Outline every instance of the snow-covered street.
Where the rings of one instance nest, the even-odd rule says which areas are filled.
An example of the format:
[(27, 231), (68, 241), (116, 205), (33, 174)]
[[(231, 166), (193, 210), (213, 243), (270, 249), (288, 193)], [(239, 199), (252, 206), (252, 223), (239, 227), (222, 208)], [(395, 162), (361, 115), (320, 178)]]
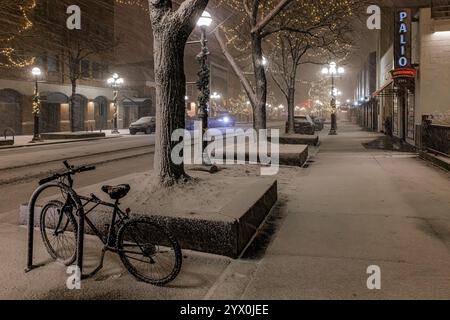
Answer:
[(16, 215), (8, 213), (17, 209), (18, 205), (27, 202), (31, 194), (36, 187), (39, 180), (53, 173), (63, 169), (62, 160), (70, 160), (74, 165), (89, 164), (97, 165), (97, 170), (89, 174), (85, 174), (76, 181), (78, 187), (85, 186), (115, 178), (131, 173), (145, 171), (153, 167), (154, 136), (139, 135), (134, 137), (128, 136), (112, 139), (78, 142), (21, 148), (0, 150), (0, 184), (2, 191), (0, 195), (0, 220), (14, 219)]
[[(0, 293), (2, 298), (73, 298), (210, 299), (313, 299), (450, 298), (450, 281), (448, 275), (450, 264), (449, 210), (450, 206), (450, 187), (448, 174), (409, 153), (365, 149), (361, 144), (378, 138), (378, 134), (366, 132), (349, 123), (342, 123), (339, 136), (331, 137), (321, 134), (322, 143), (319, 148), (312, 148), (309, 168), (282, 167), (277, 177), (279, 185), (279, 202), (243, 258), (237, 260), (206, 254), (201, 254), (185, 251), (186, 262), (178, 279), (169, 288), (161, 289), (139, 283), (126, 273), (116, 257), (110, 256), (107, 260), (107, 267), (93, 280), (85, 280), (82, 291), (72, 292), (65, 288), (65, 268), (53, 262), (28, 274), (24, 274), (26, 229), (17, 225), (17, 205), (25, 201), (37, 182), (28, 181), (2, 185), (0, 227), (0, 241), (3, 246), (0, 259), (4, 261)], [(152, 157), (150, 153), (128, 159), (112, 161), (100, 164), (97, 171), (78, 177), (79, 187), (92, 184), (131, 173), (148, 170), (152, 163)], [(380, 266), (382, 290), (369, 290), (366, 283), (368, 266)], [(86, 261), (90, 267), (94, 265), (99, 253), (98, 243), (89, 239)], [(46, 254), (37, 236), (38, 250), (36, 254), (40, 261), (45, 260)], [(243, 169), (246, 175), (256, 175), (259, 170), (252, 166)], [(137, 147), (140, 139), (148, 139), (138, 137), (134, 144), (124, 137), (123, 144)], [(235, 169), (222, 174), (240, 175)]]

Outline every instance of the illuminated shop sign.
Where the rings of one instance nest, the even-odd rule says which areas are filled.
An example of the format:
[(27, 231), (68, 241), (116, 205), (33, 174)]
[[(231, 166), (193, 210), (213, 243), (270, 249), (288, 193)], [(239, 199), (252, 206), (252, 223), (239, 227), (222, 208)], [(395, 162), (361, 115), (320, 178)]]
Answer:
[(391, 73), (397, 84), (402, 84), (407, 82), (407, 79), (414, 79), (416, 75), (416, 70), (412, 67), (411, 58), (412, 55), (411, 50), (411, 28), (412, 24), (411, 9), (401, 9), (396, 11), (394, 46), (394, 57), (395, 61), (394, 65), (394, 69)]
[(392, 69), (391, 74), (394, 79), (401, 78), (410, 78), (414, 79), (415, 78), (417, 73), (416, 69), (412, 68), (399, 68), (394, 70), (393, 71)]
[(396, 16), (395, 41), (395, 68), (403, 68), (407, 67), (411, 65), (411, 9), (403, 9), (397, 11)]

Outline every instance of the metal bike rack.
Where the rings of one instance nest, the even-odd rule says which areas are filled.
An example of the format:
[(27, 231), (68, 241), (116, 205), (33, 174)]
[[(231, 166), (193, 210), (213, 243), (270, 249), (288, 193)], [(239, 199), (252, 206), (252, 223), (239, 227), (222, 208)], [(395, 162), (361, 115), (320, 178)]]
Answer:
[[(15, 143), (15, 131), (11, 128), (7, 127), (3, 132), (3, 140), (0, 140), (0, 145), (14, 145)], [(8, 133), (11, 138), (9, 140), (8, 137)]]
[(30, 199), (28, 209), (28, 230), (27, 253), (27, 265), (25, 272), (27, 273), (43, 265), (33, 265), (34, 241), (34, 233), (35, 229), (34, 225), (35, 217), (35, 208), (37, 200), (44, 190), (54, 187), (62, 189), (67, 192), (74, 202), (77, 207), (78, 229), (77, 250), (77, 257), (76, 264), (82, 276), (83, 262), (84, 234), (85, 219), (84, 214), (84, 208), (78, 196), (66, 185), (60, 182), (61, 183), (52, 183), (44, 184), (34, 191)]

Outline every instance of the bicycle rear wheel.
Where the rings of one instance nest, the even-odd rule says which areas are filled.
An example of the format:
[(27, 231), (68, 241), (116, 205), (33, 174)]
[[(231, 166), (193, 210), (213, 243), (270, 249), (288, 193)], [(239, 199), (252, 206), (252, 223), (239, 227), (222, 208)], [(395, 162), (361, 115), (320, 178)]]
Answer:
[(77, 234), (78, 226), (76, 220), (70, 211), (66, 209), (63, 210), (64, 204), (59, 201), (51, 201), (44, 206), (41, 212), (40, 221), (40, 228), (43, 241), (48, 252), (52, 258), (68, 266), (73, 264), (76, 259), (76, 253), (78, 233)]
[(118, 253), (124, 265), (131, 274), (140, 280), (158, 286), (163, 286), (174, 280), (180, 272), (182, 263), (182, 254), (181, 249), (177, 241), (169, 231), (155, 224), (147, 218), (140, 218), (127, 221), (120, 229), (118, 233), (117, 240)]

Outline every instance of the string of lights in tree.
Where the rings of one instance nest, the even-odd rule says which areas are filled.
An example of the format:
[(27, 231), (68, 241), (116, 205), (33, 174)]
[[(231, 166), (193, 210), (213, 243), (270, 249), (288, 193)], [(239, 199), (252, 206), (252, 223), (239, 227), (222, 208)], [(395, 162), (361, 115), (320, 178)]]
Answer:
[[(294, 0), (287, 8), (283, 10), (264, 28), (263, 32), (270, 33), (277, 33), (283, 30), (301, 30), (308, 31), (311, 26), (314, 26), (326, 28), (329, 32), (333, 32), (341, 26), (341, 21), (346, 20), (354, 16), (364, 8), (364, 1), (358, 0)], [(258, 22), (262, 20), (279, 4), (279, 0), (269, 0), (263, 1), (255, 0), (218, 0), (222, 5), (232, 9), (236, 12), (235, 19), (231, 20), (226, 25), (220, 26), (223, 32), (228, 46), (240, 54), (248, 53), (251, 49), (251, 43), (249, 37), (251, 34), (251, 28), (249, 15), (245, 9), (246, 4), (250, 9), (257, 1), (259, 4), (257, 18)], [(343, 52), (349, 51), (352, 46), (345, 42), (339, 42), (337, 39), (335, 43), (336, 48), (341, 48)], [(240, 57), (234, 57), (237, 61), (243, 64), (248, 62), (250, 56), (244, 56)], [(280, 43), (273, 42), (271, 43), (265, 39), (265, 47), (278, 46)], [(326, 50), (319, 48), (315, 51), (314, 55), (318, 56), (323, 55)]]
[[(16, 20), (20, 17), (21, 22), (19, 27), (17, 30), (11, 27), (12, 30), (8, 32), (5, 38), (0, 38), (0, 56), (4, 57), (4, 61), (0, 61), (0, 66), (7, 68), (24, 68), (32, 65), (36, 62), (36, 57), (25, 57), (19, 53), (14, 42), (19, 41), (20, 37), (33, 28), (34, 24), (30, 17), (37, 6), (37, 0), (1, 0), (0, 9), (5, 12), (9, 12), (11, 21)], [(148, 5), (148, 1), (144, 0), (114, 0), (118, 3), (123, 5), (136, 6), (148, 13), (149, 10)], [(18, 15), (13, 13), (17, 11)]]
[(20, 1), (15, 0), (11, 2), (10, 0), (3, 0), (2, 6), (10, 6), (2, 9), (16, 10), (17, 9), (20, 13), (21, 18), (22, 16), (23, 22), (19, 29), (12, 32), (4, 39), (1, 39), (0, 43), (4, 43), (5, 48), (0, 48), (0, 55), (3, 55), (6, 59), (7, 63), (1, 62), (0, 60), (0, 66), (5, 67), (23, 68), (32, 65), (35, 61), (35, 57), (25, 58), (21, 58), (17, 56), (17, 51), (14, 47), (13, 42), (19, 37), (32, 28), (34, 24), (33, 23), (29, 16), (36, 7), (36, 0), (32, 0)]

